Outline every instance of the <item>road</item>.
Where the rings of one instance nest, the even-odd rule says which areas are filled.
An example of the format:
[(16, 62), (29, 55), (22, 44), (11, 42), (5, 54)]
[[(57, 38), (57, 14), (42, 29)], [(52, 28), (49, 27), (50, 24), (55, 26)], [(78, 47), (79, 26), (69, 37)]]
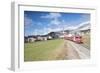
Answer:
[(66, 59), (89, 59), (90, 57), (90, 50), (89, 50), (81, 45), (71, 41), (66, 40), (64, 46), (66, 49), (67, 47), (67, 54)]

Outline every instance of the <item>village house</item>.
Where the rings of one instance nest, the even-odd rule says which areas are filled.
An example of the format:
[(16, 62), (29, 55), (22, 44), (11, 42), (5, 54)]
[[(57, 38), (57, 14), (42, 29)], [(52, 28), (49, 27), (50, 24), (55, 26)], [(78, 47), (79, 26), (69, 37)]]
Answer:
[(47, 38), (49, 41), (50, 39), (51, 41), (52, 37), (48, 35)]
[(29, 43), (34, 42), (36, 41), (36, 36), (28, 36), (28, 42), (31, 42)]
[(24, 37), (24, 42), (27, 43), (35, 42), (36, 40), (36, 36), (26, 36), (28, 37)]
[(47, 35), (41, 35), (43, 36), (38, 35), (36, 36), (30, 36), (24, 37), (24, 42), (26, 43), (31, 42), (29, 43), (37, 41), (42, 41), (51, 40), (53, 38), (51, 36)]

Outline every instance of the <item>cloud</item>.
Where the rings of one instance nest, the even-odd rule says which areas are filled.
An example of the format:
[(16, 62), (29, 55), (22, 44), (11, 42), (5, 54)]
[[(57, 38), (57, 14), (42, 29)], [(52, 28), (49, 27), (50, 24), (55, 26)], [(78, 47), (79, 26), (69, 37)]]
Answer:
[(72, 26), (66, 25), (68, 26), (64, 25), (64, 29), (67, 30), (77, 30), (84, 27), (90, 28), (90, 24), (89, 26), (90, 22), (91, 21), (87, 21), (83, 22), (74, 26)]
[(48, 14), (40, 17), (43, 18), (49, 19), (49, 25), (57, 25), (61, 24), (61, 21), (58, 19), (62, 16), (61, 15), (60, 13), (50, 13)]
[(56, 28), (46, 27), (48, 28), (36, 29), (33, 31), (33, 35), (45, 35), (51, 32), (55, 32), (63, 30), (63, 28), (57, 27), (59, 28), (54, 27)]
[(42, 26), (42, 23), (41, 22), (37, 22), (37, 23), (38, 26)]
[(43, 34), (47, 34), (51, 32), (55, 32), (60, 31), (63, 29), (61, 28), (53, 28), (47, 27), (49, 28), (44, 28), (43, 30)]
[[(47, 34), (51, 32), (55, 32), (65, 30), (77, 30), (78, 28), (78, 27), (87, 25), (89, 22), (90, 21), (85, 21), (87, 22), (82, 22), (80, 25), (79, 23), (77, 27), (77, 25), (75, 26), (68, 24), (64, 23), (66, 24), (59, 26), (53, 26), (53, 28), (51, 27), (47, 27), (39, 29), (35, 29), (37, 30), (33, 31), (33, 35), (43, 35)], [(70, 25), (70, 26), (69, 27), (69, 25)]]
[(61, 23), (62, 22), (57, 19), (53, 19), (55, 20), (51, 20), (50, 23), (51, 24), (56, 25), (60, 25)]
[(52, 27), (53, 25), (54, 30), (61, 30), (59, 31), (64, 30), (72, 30), (77, 28), (77, 26), (74, 26), (70, 24), (64, 20), (52, 20), (50, 24), (51, 24)]
[[(27, 30), (31, 30), (32, 31), (32, 35), (43, 35), (47, 34), (51, 32), (62, 31), (63, 29), (66, 30), (75, 30), (80, 27), (88, 23), (90, 21), (83, 22), (79, 24), (75, 25), (72, 24), (74, 23), (70, 24), (72, 23), (68, 23), (70, 22), (65, 20), (67, 19), (61, 19), (62, 17), (63, 16), (59, 13), (48, 13), (48, 14), (40, 16), (40, 18), (42, 18), (48, 20), (48, 23), (45, 25), (44, 23), (40, 22), (33, 21), (33, 20), (26, 16), (25, 17), (25, 22), (24, 20), (25, 24), (25, 27), (29, 28), (28, 27), (30, 28)], [(84, 16), (83, 14), (82, 19), (84, 18), (85, 20), (85, 17), (87, 21), (88, 19), (88, 18), (85, 14)], [(35, 29), (34, 27), (35, 25)]]
[(44, 18), (49, 19), (50, 23), (48, 24), (52, 25), (51, 24), (55, 25), (59, 25), (60, 23), (59, 19), (61, 16), (61, 14), (59, 13), (50, 13), (44, 16), (41, 16), (41, 18)]
[(62, 16), (61, 15), (60, 13), (50, 13), (48, 14), (40, 17), (43, 18), (53, 19), (57, 19)]
[(74, 30), (78, 29), (82, 27), (88, 26), (89, 24), (89, 28), (90, 27), (89, 23), (90, 25), (90, 21), (86, 21), (76, 25), (67, 24), (67, 21), (66, 23), (63, 19), (62, 21), (62, 25), (58, 27), (65, 29), (63, 30)]
[(83, 14), (82, 16), (81, 14), (81, 19), (85, 19), (83, 20), (88, 21), (90, 20), (90, 14)]
[(24, 32), (25, 36), (32, 35), (32, 31), (34, 27), (35, 23), (33, 20), (26, 15), (24, 17), (24, 30), (25, 28)]
[(28, 15), (25, 15), (24, 20), (24, 25), (27, 25), (25, 26), (30, 25), (34, 24), (33, 20), (28, 17), (26, 16)]

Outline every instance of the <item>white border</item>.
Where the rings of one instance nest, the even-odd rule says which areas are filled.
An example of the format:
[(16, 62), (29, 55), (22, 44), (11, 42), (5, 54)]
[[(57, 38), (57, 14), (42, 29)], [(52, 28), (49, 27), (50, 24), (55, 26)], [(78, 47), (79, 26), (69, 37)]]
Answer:
[[(27, 70), (36, 69), (41, 69), (54, 68), (59, 67), (57, 68), (66, 67), (80, 66), (89, 65), (95, 65), (96, 63), (95, 59), (96, 60), (95, 56), (96, 58), (96, 51), (94, 43), (95, 45), (95, 37), (92, 35), (95, 35), (95, 28), (96, 30), (95, 26), (96, 14), (95, 16), (96, 10), (93, 8), (83, 8), (83, 6), (79, 8), (78, 6), (64, 6), (66, 7), (62, 6), (63, 7), (59, 6), (46, 6), (32, 5), (31, 3), (27, 4), (23, 3), (15, 3), (13, 4), (14, 8), (13, 10), (14, 16), (15, 16), (13, 22), (14, 20), (13, 24), (15, 25), (13, 30), (15, 31), (13, 32), (15, 41), (13, 41), (15, 46), (13, 46), (14, 50), (12, 50), (12, 55), (15, 55), (12, 58), (12, 63), (11, 68), (14, 70), (21, 70), (25, 69), (25, 70), (29, 69)], [(92, 28), (91, 33), (91, 39), (92, 37), (91, 42), (91, 59), (85, 60), (72, 60), (56, 61), (44, 61), (40, 62), (42, 61), (35, 62), (37, 61), (33, 62), (24, 62), (24, 41), (23, 43), (24, 39), (24, 10), (33, 11), (42, 11), (57, 12), (67, 12), (82, 13), (90, 13), (91, 15), (91, 30)]]

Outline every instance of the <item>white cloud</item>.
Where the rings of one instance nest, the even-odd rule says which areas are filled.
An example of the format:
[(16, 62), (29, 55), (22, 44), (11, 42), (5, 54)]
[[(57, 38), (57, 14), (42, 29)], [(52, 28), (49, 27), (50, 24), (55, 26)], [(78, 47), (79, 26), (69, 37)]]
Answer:
[(37, 30), (33, 31), (33, 35), (45, 35), (51, 32), (54, 32), (63, 30), (63, 29), (59, 27), (60, 28), (56, 28), (46, 27), (48, 28), (36, 29)]
[(84, 22), (78, 25), (77, 27), (77, 25), (75, 26), (71, 26), (70, 24), (70, 26), (66, 24), (59, 26), (51, 28), (53, 27), (46, 27), (41, 29), (37, 29), (32, 33), (35, 35), (44, 35), (49, 33), (52, 32), (62, 31), (63, 29), (66, 30), (77, 30), (79, 26), (85, 26), (88, 22), (89, 24), (89, 21), (85, 22)]
[(40, 22), (35, 23), (39, 26), (42, 26), (42, 23)]
[(50, 13), (51, 18), (55, 18), (54, 19), (61, 17), (61, 14), (59, 13)]
[(44, 18), (49, 19), (50, 22), (49, 25), (57, 25), (61, 24), (61, 21), (58, 19), (62, 16), (61, 15), (60, 13), (50, 13), (44, 16), (41, 16), (41, 18)]
[(51, 20), (50, 24), (56, 25), (60, 25), (62, 23), (57, 19), (53, 19), (55, 20)]
[[(82, 22), (81, 24), (77, 24), (77, 25), (71, 25), (71, 24), (68, 24), (68, 22), (65, 21), (65, 20), (60, 20), (59, 18), (61, 17), (61, 14), (60, 13), (50, 13), (44, 16), (41, 16), (41, 18), (46, 18), (46, 19), (49, 19), (49, 21), (50, 21), (48, 25), (49, 27), (41, 28), (41, 29), (38, 29), (33, 32), (34, 35), (44, 35), (50, 33), (50, 32), (62, 31), (64, 29), (64, 30), (77, 30), (80, 26), (86, 25), (87, 23), (89, 23), (90, 21), (87, 21), (87, 22)], [(31, 22), (31, 19), (28, 20), (27, 18), (28, 21), (27, 24), (32, 24), (28, 22)], [(42, 25), (42, 23), (37, 23), (37, 25)], [(84, 16), (83, 16), (84, 17)], [(33, 23), (33, 22), (32, 23)], [(53, 27), (53, 28), (52, 27)]]
[(90, 15), (88, 14), (89, 15), (84, 14), (82, 16), (81, 14), (81, 19), (85, 19), (86, 21), (90, 20)]
[(33, 20), (29, 18), (26, 16), (24, 18), (24, 25), (27, 25), (25, 26), (30, 25), (34, 24)]
[(61, 14), (59, 13), (49, 13), (48, 15), (42, 16), (40, 17), (43, 18), (54, 19), (61, 17)]

